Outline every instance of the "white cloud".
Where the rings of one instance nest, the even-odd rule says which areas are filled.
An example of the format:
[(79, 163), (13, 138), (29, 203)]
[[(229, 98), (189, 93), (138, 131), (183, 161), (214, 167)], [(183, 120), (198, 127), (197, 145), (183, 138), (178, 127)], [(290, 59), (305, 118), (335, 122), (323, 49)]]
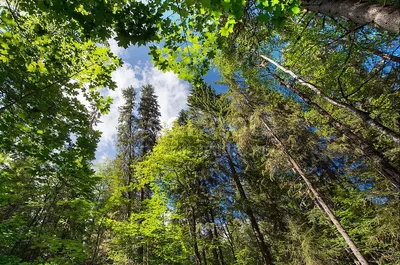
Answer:
[(117, 129), (119, 112), (118, 111), (118, 107), (124, 105), (124, 100), (122, 96), (122, 89), (123, 89), (131, 85), (135, 87), (140, 83), (135, 76), (134, 70), (131, 65), (125, 63), (122, 67), (118, 68), (112, 75), (113, 80), (116, 82), (117, 86), (116, 90), (108, 90), (105, 94), (113, 98), (113, 104), (111, 105), (109, 113), (101, 117), (100, 122), (96, 127), (96, 129), (100, 130), (102, 133), (98, 148), (98, 152), (97, 156), (102, 155), (108, 154), (112, 157), (115, 153), (116, 135)]
[(116, 40), (112, 38), (108, 40), (108, 41), (110, 48), (110, 49), (115, 55), (120, 57), (121, 56), (125, 53), (126, 53), (126, 49), (122, 47), (118, 46), (118, 44)]
[[(161, 118), (162, 123), (167, 126), (170, 125), (177, 116), (180, 110), (186, 107), (187, 99), (189, 92), (189, 84), (181, 80), (174, 74), (170, 72), (163, 73), (157, 69), (150, 63), (142, 63), (138, 62), (134, 67), (125, 62), (123, 66), (115, 71), (112, 75), (113, 80), (117, 83), (117, 88), (113, 91), (109, 90), (104, 94), (111, 96), (114, 100), (109, 113), (101, 117), (101, 121), (96, 128), (102, 132), (102, 134), (96, 155), (98, 159), (105, 156), (113, 157), (116, 152), (116, 142), (118, 119), (118, 107), (123, 105), (124, 101), (122, 95), (122, 89), (131, 86), (135, 87), (139, 92), (141, 85), (150, 84), (154, 86), (156, 95), (158, 96), (158, 102), (160, 106)], [(123, 52), (120, 49), (113, 52)]]

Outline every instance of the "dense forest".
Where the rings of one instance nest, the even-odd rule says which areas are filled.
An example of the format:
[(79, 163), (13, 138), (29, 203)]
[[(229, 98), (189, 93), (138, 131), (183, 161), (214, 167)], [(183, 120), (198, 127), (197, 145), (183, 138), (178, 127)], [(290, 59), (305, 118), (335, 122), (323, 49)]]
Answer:
[[(0, 7), (0, 264), (38, 264), (217, 265), (267, 265), (400, 264), (400, 3), (395, 0), (154, 0), (2, 0)], [(148, 46), (155, 66), (162, 71), (171, 71), (192, 85), (186, 108), (182, 110), (171, 128), (163, 128), (156, 94), (153, 85), (144, 85), (139, 90), (130, 85), (123, 90), (124, 105), (119, 107), (117, 156), (95, 165), (95, 152), (102, 133), (95, 128), (101, 117), (109, 111), (113, 99), (102, 92), (117, 88), (111, 74), (124, 62), (110, 51), (109, 39), (114, 39), (120, 47)], [(221, 77), (215, 83), (226, 88), (226, 93), (219, 93), (204, 78), (211, 69), (216, 69)]]

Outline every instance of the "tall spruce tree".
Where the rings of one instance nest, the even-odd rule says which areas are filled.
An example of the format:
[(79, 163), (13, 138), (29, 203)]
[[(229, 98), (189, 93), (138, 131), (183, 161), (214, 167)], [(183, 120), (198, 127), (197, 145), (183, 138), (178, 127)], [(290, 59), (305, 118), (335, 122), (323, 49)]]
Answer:
[[(119, 159), (119, 166), (121, 167), (122, 179), (126, 186), (131, 186), (133, 179), (133, 170), (132, 166), (137, 158), (137, 141), (138, 119), (135, 115), (135, 108), (136, 92), (134, 88), (131, 86), (122, 91), (125, 104), (119, 108), (120, 116), (119, 115), (118, 136), (118, 147), (119, 151), (118, 155)], [(128, 188), (126, 192), (127, 202), (127, 217), (129, 218), (131, 214), (132, 210), (133, 201), (135, 198), (134, 191)]]
[(153, 148), (156, 143), (157, 136), (161, 129), (160, 115), (159, 106), (155, 93), (153, 85), (148, 84), (143, 86), (141, 90), (141, 99), (139, 104), (138, 113), (138, 132), (140, 140), (140, 144), (141, 148), (140, 152), (140, 156), (146, 155)]
[[(149, 84), (142, 86), (141, 93), (141, 98), (138, 109), (138, 135), (139, 143), (140, 147), (139, 154), (142, 159), (152, 150), (156, 143), (157, 138), (161, 128), (159, 105), (155, 94), (154, 87)], [(142, 202), (146, 199), (151, 197), (151, 193), (150, 189), (147, 185), (142, 187), (140, 191), (140, 201)], [(145, 246), (143, 244), (138, 247), (137, 256), (141, 265), (145, 259), (145, 249), (144, 251)], [(146, 253), (148, 254), (150, 250), (147, 245)], [(139, 219), (140, 226), (142, 222)]]

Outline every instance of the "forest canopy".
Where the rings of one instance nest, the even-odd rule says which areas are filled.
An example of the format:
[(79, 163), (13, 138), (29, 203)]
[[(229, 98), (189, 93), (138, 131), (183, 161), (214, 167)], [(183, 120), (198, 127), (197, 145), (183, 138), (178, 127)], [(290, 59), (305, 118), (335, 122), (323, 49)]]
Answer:
[[(61, 264), (197, 265), (362, 264), (400, 264), (400, 4), (395, 0), (200, 0), (157, 0), (145, 1), (123, 0), (3, 0), (0, 7), (0, 264)], [(158, 99), (154, 85), (146, 84), (137, 89), (133, 83), (122, 90), (123, 104), (119, 108), (116, 157), (95, 164), (95, 153), (102, 133), (96, 126), (109, 111), (114, 99), (103, 92), (118, 88), (112, 75), (124, 62), (110, 50), (109, 40), (115, 40), (119, 47), (147, 46), (154, 65), (162, 71), (170, 71), (192, 85), (187, 104), (171, 127), (163, 127)], [(221, 78), (210, 84), (205, 81), (210, 69), (216, 70)], [(215, 91), (215, 83), (224, 86), (226, 91)]]

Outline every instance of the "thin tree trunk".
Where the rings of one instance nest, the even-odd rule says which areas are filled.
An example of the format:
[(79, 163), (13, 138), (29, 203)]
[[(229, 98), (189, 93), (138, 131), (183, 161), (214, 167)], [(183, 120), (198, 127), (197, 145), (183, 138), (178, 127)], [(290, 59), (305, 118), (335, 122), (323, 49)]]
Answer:
[(307, 10), (320, 13), (329, 16), (346, 18), (360, 25), (367, 24), (374, 24), (382, 28), (400, 35), (400, 7), (380, 4), (373, 4), (357, 0), (302, 0), (301, 7)]
[(400, 57), (398, 56), (392, 55), (394, 54), (384, 52), (376, 49), (367, 49), (369, 50), (375, 55), (376, 55), (384, 59), (393, 61), (394, 62), (400, 63)]
[[(219, 265), (218, 253), (216, 247), (215, 249), (213, 245), (211, 248), (211, 249), (213, 260), (212, 264), (215, 265)], [(214, 243), (214, 237), (213, 233), (211, 229), (207, 229), (207, 234), (209, 242), (212, 244)]]
[(207, 265), (207, 261), (206, 252), (204, 248), (203, 247), (202, 252), (204, 264), (205, 265)]
[(191, 222), (190, 227), (192, 231), (193, 242), (195, 255), (197, 265), (202, 265), (200, 252), (199, 251), (198, 244), (197, 244), (196, 219), (194, 207), (191, 207), (192, 216), (191, 217)]
[(225, 265), (225, 262), (223, 254), (222, 247), (220, 246), (218, 246), (219, 255), (220, 257), (221, 265)]
[[(139, 264), (144, 264), (144, 257), (145, 253), (144, 250), (144, 244), (142, 243), (140, 243), (140, 245), (137, 250), (138, 260), (139, 260)], [(145, 193), (144, 188), (141, 188), (140, 191), (140, 203), (142, 203), (145, 199)], [(139, 225), (141, 225), (143, 220), (138, 220)]]
[(353, 106), (346, 103), (340, 102), (324, 94), (321, 89), (314, 85), (304, 80), (298, 76), (293, 72), (285, 68), (273, 60), (261, 54), (260, 57), (267, 61), (271, 63), (284, 72), (292, 76), (297, 81), (301, 84), (308, 87), (314, 92), (320, 96), (325, 100), (333, 105), (338, 106), (344, 108), (352, 113), (356, 115), (360, 118), (365, 122), (387, 136), (395, 142), (400, 144), (400, 135), (391, 129), (385, 126), (375, 119), (370, 117), (369, 113), (358, 109)]
[(323, 116), (327, 119), (329, 124), (337, 129), (341, 133), (351, 140), (349, 142), (353, 147), (361, 150), (363, 154), (372, 159), (372, 161), (376, 161), (380, 168), (379, 173), (389, 180), (394, 186), (396, 188), (400, 187), (400, 172), (388, 162), (384, 159), (382, 154), (376, 150), (373, 146), (365, 142), (362, 138), (362, 136), (357, 135), (344, 125), (331, 116), (329, 113), (309, 98), (301, 91), (296, 88), (292, 85), (286, 82), (279, 76), (273, 73), (267, 68), (266, 68), (270, 75), (276, 79), (284, 86), (296, 94), (305, 102), (314, 108)]
[(147, 241), (146, 246), (146, 265), (149, 265), (149, 245)]
[[(359, 44), (355, 44), (363, 50), (368, 51), (375, 55), (380, 57), (385, 60), (391, 60), (389, 61), (400, 63), (400, 57), (395, 55), (394, 56), (394, 52), (386, 52), (382, 51), (377, 48), (371, 47), (367, 47), (358, 43)], [(337, 40), (331, 40), (331, 43), (329, 44), (338, 43), (344, 45), (346, 45), (346, 40), (342, 39), (342, 40), (335, 39)], [(394, 50), (397, 51), (397, 49)]]
[[(215, 241), (218, 241), (218, 237), (216, 233), (215, 235), (212, 229), (207, 229), (208, 239), (209, 241), (212, 245), (211, 250), (213, 258), (213, 265), (220, 265), (218, 256), (218, 252), (216, 248), (214, 246)], [(205, 216), (208, 224), (214, 223), (213, 218), (210, 218), (210, 216), (212, 216), (211, 212), (209, 217), (208, 213), (205, 214)], [(215, 224), (213, 224), (214, 229), (215, 228)], [(216, 231), (215, 229), (214, 231)]]
[(218, 232), (217, 227), (215, 223), (215, 220), (214, 215), (212, 209), (210, 209), (210, 213), (212, 224), (213, 222), (213, 227), (214, 235), (218, 242), (218, 248), (220, 259), (220, 261), (221, 265), (225, 265), (222, 249), (220, 245), (220, 241)]
[(276, 137), (272, 130), (262, 116), (261, 118), (263, 123), (283, 153), (287, 156), (290, 163), (291, 163), (295, 170), (301, 177), (306, 184), (308, 188), (313, 194), (315, 198), (317, 204), (321, 206), (330, 219), (349, 247), (352, 251), (354, 255), (357, 259), (362, 265), (368, 265), (368, 263), (365, 259), (349, 236), (328, 206), (319, 194), (314, 188), (298, 164), (291, 155), (287, 152), (285, 147), (281, 141)]
[(273, 264), (269, 248), (265, 242), (263, 235), (260, 230), (259, 226), (252, 209), (249, 204), (249, 201), (242, 185), (238, 174), (236, 170), (233, 162), (229, 154), (228, 150), (225, 150), (227, 155), (228, 164), (231, 172), (231, 174), (239, 192), (240, 198), (243, 200), (246, 213), (250, 220), (251, 225), (260, 249), (261, 253), (263, 257), (263, 261), (265, 265), (271, 265)]
[[(234, 247), (233, 242), (232, 235), (230, 231), (229, 232), (228, 224), (224, 225), (226, 226), (222, 225), (223, 231), (228, 240), (230, 247), (234, 260), (234, 261), (238, 261), (237, 260)], [(226, 228), (226, 232), (225, 230)]]

